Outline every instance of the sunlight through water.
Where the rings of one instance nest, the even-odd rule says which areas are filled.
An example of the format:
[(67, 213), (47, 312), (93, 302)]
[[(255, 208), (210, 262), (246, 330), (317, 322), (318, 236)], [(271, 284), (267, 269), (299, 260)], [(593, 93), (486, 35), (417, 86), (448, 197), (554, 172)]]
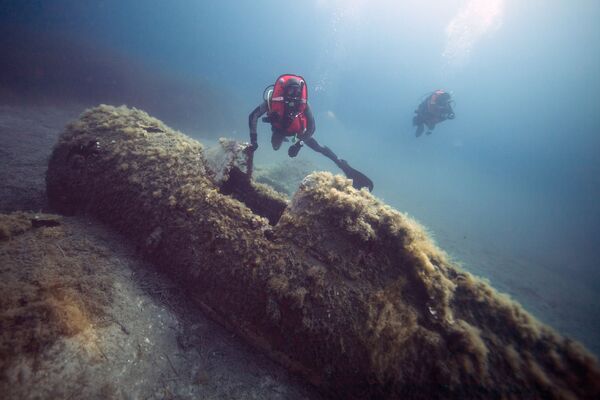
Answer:
[(503, 0), (469, 0), (458, 12), (450, 22), (446, 28), (446, 43), (443, 56), (449, 66), (461, 66), (467, 63), (472, 49), (481, 38), (488, 33), (499, 29), (502, 23), (505, 1)]

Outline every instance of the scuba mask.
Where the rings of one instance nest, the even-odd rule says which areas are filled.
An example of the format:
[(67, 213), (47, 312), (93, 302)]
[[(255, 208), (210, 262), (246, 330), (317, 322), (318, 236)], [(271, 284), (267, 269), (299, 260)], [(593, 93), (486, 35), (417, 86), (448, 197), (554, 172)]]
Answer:
[(294, 119), (299, 113), (299, 109), (302, 102), (302, 86), (294, 83), (284, 89), (284, 94), (285, 114), (288, 119)]
[(284, 101), (286, 105), (286, 108), (298, 108), (301, 102), (304, 85), (304, 83), (302, 80), (295, 78), (290, 78), (286, 83), (283, 92)]
[(285, 88), (284, 93), (284, 100), (286, 105), (291, 108), (297, 108), (300, 104), (302, 97), (302, 88), (300, 85), (292, 84)]

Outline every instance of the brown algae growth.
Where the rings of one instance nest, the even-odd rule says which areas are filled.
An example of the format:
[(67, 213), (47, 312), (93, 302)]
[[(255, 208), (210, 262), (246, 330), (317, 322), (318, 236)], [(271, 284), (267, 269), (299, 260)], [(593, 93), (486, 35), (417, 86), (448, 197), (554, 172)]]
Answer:
[(224, 178), (209, 167), (204, 146), (139, 110), (102, 105), (87, 111), (63, 133), (51, 156), (47, 177), (47, 190), (51, 206), (64, 213), (90, 213), (123, 233), (165, 273), (177, 280), (207, 313), (330, 395), (341, 398), (592, 398), (600, 396), (600, 370), (595, 359), (583, 347), (543, 325), (512, 300), (450, 262), (418, 223), (381, 202), (365, 190), (357, 191), (346, 178), (316, 172), (306, 177), (289, 203), (278, 194), (243, 179), (243, 166), (232, 166)]

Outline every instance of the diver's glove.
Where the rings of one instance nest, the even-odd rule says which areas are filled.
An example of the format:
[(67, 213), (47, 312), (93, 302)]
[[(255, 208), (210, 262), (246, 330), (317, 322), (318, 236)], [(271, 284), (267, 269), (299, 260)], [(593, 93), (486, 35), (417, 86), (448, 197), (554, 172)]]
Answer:
[(249, 147), (248, 146), (248, 150), (252, 152), (256, 151), (258, 147), (257, 138), (257, 134), (253, 132), (251, 132), (250, 135), (251, 143)]
[(299, 141), (293, 145), (289, 147), (288, 152), (289, 157), (296, 157), (298, 153), (302, 147), (303, 146), (303, 142), (301, 141)]

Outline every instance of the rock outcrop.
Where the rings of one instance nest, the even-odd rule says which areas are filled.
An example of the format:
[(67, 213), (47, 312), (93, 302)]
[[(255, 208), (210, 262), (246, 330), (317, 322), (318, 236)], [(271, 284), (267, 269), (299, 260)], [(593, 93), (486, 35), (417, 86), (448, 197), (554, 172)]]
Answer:
[(102, 106), (84, 112), (80, 119), (68, 126), (52, 153), (47, 176), (47, 190), (51, 206), (64, 213), (91, 213), (123, 233), (166, 273), (177, 280), (195, 302), (216, 319), (335, 398), (594, 398), (600, 396), (600, 370), (595, 359), (581, 346), (543, 325), (508, 297), (497, 292), (486, 283), (453, 265), (418, 223), (375, 198), (365, 190), (356, 191), (347, 179), (327, 173), (314, 173), (305, 178), (289, 204), (278, 194), (244, 179), (244, 172), (235, 165), (224, 176), (208, 166), (203, 145), (173, 130), (140, 110)]

